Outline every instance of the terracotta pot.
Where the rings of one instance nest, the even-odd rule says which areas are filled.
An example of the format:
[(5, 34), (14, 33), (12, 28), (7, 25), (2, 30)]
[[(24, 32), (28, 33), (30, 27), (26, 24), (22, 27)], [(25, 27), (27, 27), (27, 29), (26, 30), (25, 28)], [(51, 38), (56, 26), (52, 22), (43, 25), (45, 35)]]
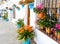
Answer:
[(57, 35), (57, 39), (60, 40), (60, 33), (58, 31)]
[(41, 12), (40, 13), (39, 12), (37, 16), (39, 17), (37, 18), (45, 18), (45, 13)]
[(54, 37), (57, 37), (57, 31), (54, 31)]
[(46, 26), (46, 33), (49, 34), (51, 33), (51, 28), (47, 28)]

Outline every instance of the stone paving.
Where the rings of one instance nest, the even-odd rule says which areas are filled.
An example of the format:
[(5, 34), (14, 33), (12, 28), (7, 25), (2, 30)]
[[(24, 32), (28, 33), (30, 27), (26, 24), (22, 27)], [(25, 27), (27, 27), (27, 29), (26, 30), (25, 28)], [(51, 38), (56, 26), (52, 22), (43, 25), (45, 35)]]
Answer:
[(16, 33), (17, 28), (16, 25), (10, 22), (7, 22), (1, 19), (0, 20), (0, 44), (21, 44), (21, 41), (17, 40), (17, 31)]

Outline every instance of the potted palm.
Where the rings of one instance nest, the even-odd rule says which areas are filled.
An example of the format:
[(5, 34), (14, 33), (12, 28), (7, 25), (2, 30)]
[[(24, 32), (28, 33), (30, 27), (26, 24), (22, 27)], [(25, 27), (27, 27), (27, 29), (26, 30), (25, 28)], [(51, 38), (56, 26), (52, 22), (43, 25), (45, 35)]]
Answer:
[(16, 22), (18, 28), (22, 27), (23, 25), (24, 27), (24, 20), (22, 19), (18, 19)]
[(32, 37), (32, 40), (34, 36), (34, 32), (32, 27), (28, 25), (24, 26), (20, 28), (17, 30), (18, 34), (18, 39), (21, 40), (22, 40), (22, 44), (30, 44), (31, 42), (30, 41)]

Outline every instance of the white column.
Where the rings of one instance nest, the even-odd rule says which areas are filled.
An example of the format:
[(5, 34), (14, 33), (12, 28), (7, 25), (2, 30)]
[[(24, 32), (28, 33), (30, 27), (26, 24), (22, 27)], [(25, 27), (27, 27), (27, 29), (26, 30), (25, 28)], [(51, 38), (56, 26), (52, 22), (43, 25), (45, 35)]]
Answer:
[(10, 22), (13, 18), (13, 12), (9, 10), (8, 11), (8, 16)]
[(25, 11), (24, 22), (26, 26), (27, 24), (27, 20), (28, 16), (27, 18), (28, 12), (28, 4), (26, 4), (25, 7)]

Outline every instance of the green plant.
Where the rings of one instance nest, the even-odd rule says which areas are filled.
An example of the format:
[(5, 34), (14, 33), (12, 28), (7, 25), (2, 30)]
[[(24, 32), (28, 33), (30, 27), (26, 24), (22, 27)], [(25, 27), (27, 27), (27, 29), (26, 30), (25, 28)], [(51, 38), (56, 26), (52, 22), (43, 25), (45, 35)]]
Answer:
[(45, 27), (51, 27), (49, 28), (53, 27), (55, 27), (53, 26), (57, 23), (57, 19), (54, 17), (50, 17), (48, 14), (47, 17), (43, 19), (39, 19), (38, 21), (38, 25), (41, 25)]
[(38, 21), (38, 25), (42, 25), (42, 26), (46, 27), (49, 22), (47, 18), (43, 18), (45, 19), (39, 19)]
[(5, 15), (1, 17), (3, 17), (3, 19), (7, 19), (8, 17), (8, 13), (5, 9), (4, 14)]
[(60, 33), (60, 29), (57, 29), (57, 32)]
[(42, 9), (33, 8), (34, 12), (37, 13), (43, 12), (46, 13), (46, 8)]
[(21, 39), (26, 40), (27, 38), (31, 38), (30, 39), (34, 37), (34, 32), (32, 27), (28, 25), (26, 26), (24, 26), (20, 28), (17, 30), (18, 34), (18, 39), (21, 40)]
[(19, 23), (21, 27), (24, 26), (24, 20), (22, 19), (18, 19), (16, 22), (17, 26)]

